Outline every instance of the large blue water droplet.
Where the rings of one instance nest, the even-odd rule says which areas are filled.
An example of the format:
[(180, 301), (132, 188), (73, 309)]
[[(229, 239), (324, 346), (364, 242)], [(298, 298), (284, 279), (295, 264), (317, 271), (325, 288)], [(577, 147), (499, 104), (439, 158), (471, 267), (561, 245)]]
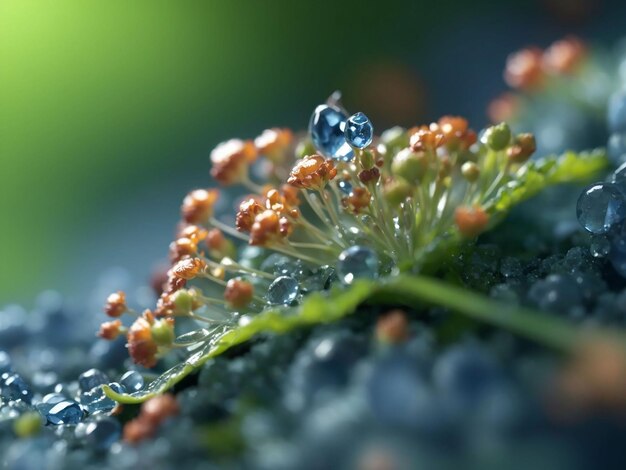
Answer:
[(613, 134), (609, 137), (607, 145), (607, 152), (609, 157), (614, 164), (618, 165), (623, 164), (626, 160), (626, 133), (619, 133), (617, 134)]
[(90, 369), (80, 375), (78, 379), (79, 384), (81, 391), (85, 392), (89, 391), (98, 386), (109, 382), (108, 376), (102, 372), (96, 369)]
[(141, 390), (144, 386), (144, 381), (143, 377), (139, 372), (135, 371), (128, 371), (122, 376), (120, 380), (120, 384), (129, 392), (135, 392)]
[(356, 148), (362, 149), (370, 145), (373, 139), (374, 131), (372, 123), (364, 113), (358, 112), (348, 118), (345, 128), (345, 136), (349, 145)]
[(297, 280), (290, 276), (281, 276), (276, 278), (269, 287), (267, 297), (269, 303), (276, 305), (290, 305), (297, 300), (299, 291), (299, 285)]
[(344, 134), (346, 123), (348, 116), (338, 108), (324, 104), (317, 106), (311, 117), (309, 125), (309, 131), (313, 143), (317, 151), (324, 156), (338, 160), (351, 161), (354, 157), (354, 151), (347, 142)]
[(346, 284), (351, 284), (357, 278), (377, 279), (379, 272), (379, 260), (377, 254), (370, 248), (363, 246), (353, 246), (340, 253), (339, 260), (337, 267), (337, 273), (342, 282)]
[(121, 426), (118, 420), (106, 417), (98, 420), (86, 423), (82, 423), (76, 428), (75, 433), (77, 438), (85, 440), (88, 445), (99, 451), (105, 451), (111, 447), (116, 442), (121, 438)]
[(614, 225), (626, 218), (626, 203), (624, 196), (615, 184), (609, 183), (593, 184), (584, 191), (578, 199), (577, 208), (577, 217), (582, 226), (588, 231), (595, 234), (600, 234), (608, 232)]
[(66, 400), (57, 403), (51, 406), (51, 407), (45, 415), (48, 424), (54, 425), (69, 424), (77, 424), (83, 419), (83, 412), (80, 406), (75, 401)]
[(607, 112), (607, 117), (609, 130), (614, 133), (626, 133), (626, 92), (622, 92), (614, 93), (609, 100)]
[(27, 403), (31, 403), (33, 394), (31, 389), (19, 375), (13, 374), (6, 377), (0, 387), (0, 396), (7, 401), (14, 401), (21, 400)]

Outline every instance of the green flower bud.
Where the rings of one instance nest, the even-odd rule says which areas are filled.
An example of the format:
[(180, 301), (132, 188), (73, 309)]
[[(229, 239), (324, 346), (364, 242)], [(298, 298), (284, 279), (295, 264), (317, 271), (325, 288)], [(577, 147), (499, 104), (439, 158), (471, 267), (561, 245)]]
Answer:
[(476, 181), (480, 175), (480, 170), (477, 164), (473, 162), (468, 161), (463, 164), (461, 168), (461, 172), (466, 180), (471, 183)]
[(386, 184), (383, 189), (383, 194), (386, 200), (389, 204), (393, 206), (397, 206), (401, 203), (405, 201), (411, 194), (413, 188), (408, 182), (403, 179), (395, 179)]
[(405, 148), (396, 154), (392, 162), (391, 169), (393, 174), (402, 178), (411, 183), (417, 183), (425, 174), (428, 168), (428, 158), (426, 153), (420, 151), (416, 152), (413, 151), (409, 148)]
[(311, 140), (310, 139), (306, 139), (299, 142), (295, 150), (296, 158), (300, 159), (306, 157), (304, 156), (315, 154), (316, 150)]
[(152, 337), (157, 345), (162, 346), (171, 346), (175, 338), (175, 334), (173, 324), (166, 319), (158, 319), (151, 327), (151, 333)]
[(511, 131), (508, 125), (504, 122), (499, 124), (491, 127), (486, 130), (483, 137), (483, 142), (490, 147), (493, 151), (500, 151), (505, 149), (509, 144), (511, 140)]
[(186, 289), (182, 289), (175, 292), (171, 297), (173, 301), (175, 309), (175, 314), (182, 315), (186, 315), (190, 313), (193, 309), (194, 297), (190, 291)]
[(41, 415), (37, 412), (26, 412), (16, 419), (13, 424), (13, 430), (16, 435), (21, 438), (26, 438), (37, 434), (42, 430), (43, 422)]
[(385, 146), (389, 148), (403, 148), (408, 147), (409, 143), (409, 137), (405, 128), (397, 126), (391, 128), (386, 130), (381, 134), (380, 139)]

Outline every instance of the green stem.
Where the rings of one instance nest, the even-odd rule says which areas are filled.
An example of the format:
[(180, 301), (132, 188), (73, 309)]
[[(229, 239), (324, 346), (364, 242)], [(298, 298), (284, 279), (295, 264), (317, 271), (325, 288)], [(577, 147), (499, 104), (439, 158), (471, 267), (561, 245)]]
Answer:
[(490, 299), (457, 286), (451, 285), (442, 281), (424, 276), (407, 276), (398, 278), (379, 288), (378, 293), (384, 297), (388, 297), (397, 301), (401, 299), (412, 302), (424, 301), (446, 307), (479, 321), (490, 324), (507, 330), (543, 344), (564, 351), (570, 351), (580, 338), (581, 334), (574, 325), (563, 320), (522, 307), (504, 304)]

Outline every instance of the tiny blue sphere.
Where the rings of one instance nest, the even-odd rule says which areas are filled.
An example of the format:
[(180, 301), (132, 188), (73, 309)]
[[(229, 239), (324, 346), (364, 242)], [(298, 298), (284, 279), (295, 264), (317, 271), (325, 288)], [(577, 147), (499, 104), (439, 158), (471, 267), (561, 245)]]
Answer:
[(90, 369), (79, 376), (78, 380), (81, 391), (85, 392), (89, 391), (98, 386), (109, 382), (108, 376), (102, 372), (97, 369)]
[(350, 195), (353, 191), (353, 187), (351, 183), (345, 180), (339, 180), (337, 184), (338, 187), (342, 193), (346, 195)]
[(380, 264), (377, 254), (370, 248), (363, 246), (352, 246), (342, 252), (339, 256), (339, 261), (337, 267), (337, 273), (342, 282), (346, 284), (351, 284), (357, 278), (375, 279), (378, 278)]
[(615, 184), (609, 183), (601, 183), (592, 185), (584, 191), (578, 199), (576, 212), (578, 220), (583, 227), (589, 232), (595, 234), (602, 234), (607, 232), (616, 224), (622, 221), (626, 218), (626, 202), (622, 193)]
[(348, 143), (353, 147), (360, 149), (366, 148), (368, 146), (372, 143), (374, 132), (373, 125), (367, 116), (363, 112), (359, 112), (349, 117), (345, 127), (345, 136)]
[(120, 423), (115, 419), (107, 417), (98, 420), (86, 423), (82, 423), (76, 430), (77, 437), (85, 440), (88, 445), (98, 451), (107, 451), (115, 442), (119, 441), (122, 432)]
[(135, 371), (128, 371), (120, 378), (120, 383), (124, 388), (130, 392), (135, 392), (141, 390), (144, 386), (144, 381), (143, 377), (139, 372)]
[(290, 276), (281, 276), (276, 278), (269, 287), (267, 297), (269, 303), (276, 305), (290, 305), (297, 300), (299, 291), (299, 285), (297, 280)]
[(55, 404), (49, 409), (45, 416), (47, 420), (47, 424), (56, 425), (68, 424), (73, 425), (77, 424), (83, 419), (83, 412), (79, 404), (73, 401), (67, 400)]
[(311, 117), (309, 125), (309, 131), (313, 143), (317, 151), (324, 156), (338, 160), (351, 161), (354, 157), (354, 151), (347, 142), (344, 133), (347, 119), (347, 115), (337, 107), (326, 105), (318, 105), (314, 111)]
[(7, 401), (16, 401), (21, 400), (26, 403), (30, 404), (32, 400), (33, 394), (31, 389), (20, 376), (16, 374), (12, 374), (7, 377), (1, 385), (0, 397)]
[(623, 164), (626, 160), (626, 133), (617, 133), (611, 135), (608, 140), (607, 147), (607, 152), (609, 157), (614, 164), (619, 165)]
[(0, 374), (11, 372), (12, 368), (12, 364), (9, 354), (4, 351), (0, 350)]
[(626, 133), (626, 91), (620, 91), (611, 96), (608, 105), (607, 117), (609, 129), (612, 133)]

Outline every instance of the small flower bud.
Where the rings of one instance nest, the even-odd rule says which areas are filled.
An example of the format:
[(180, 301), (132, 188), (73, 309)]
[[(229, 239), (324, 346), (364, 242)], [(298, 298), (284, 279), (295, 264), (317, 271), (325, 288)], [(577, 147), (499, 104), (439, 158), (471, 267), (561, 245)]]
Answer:
[(343, 206), (350, 212), (357, 214), (361, 213), (365, 208), (369, 207), (371, 200), (371, 194), (367, 188), (361, 187), (355, 187), (348, 197), (342, 199)]
[(455, 221), (460, 233), (467, 238), (473, 238), (477, 236), (485, 230), (489, 222), (489, 215), (481, 208), (477, 206), (472, 208), (468, 207), (458, 207), (455, 212)]
[(366, 185), (375, 184), (380, 177), (380, 170), (376, 167), (374, 167), (369, 169), (359, 172), (358, 177), (361, 182)]
[(121, 291), (116, 292), (118, 293), (113, 293), (108, 296), (104, 309), (106, 314), (111, 317), (118, 317), (125, 313), (128, 309), (126, 303), (125, 293)]
[(140, 418), (153, 426), (158, 426), (163, 423), (166, 419), (179, 413), (180, 409), (179, 405), (173, 394), (163, 394), (150, 399), (143, 404), (140, 413)]
[(537, 48), (528, 48), (512, 54), (507, 58), (505, 73), (505, 80), (510, 87), (526, 90), (531, 90), (539, 88), (543, 82), (544, 76), (542, 68), (542, 51)]
[(467, 161), (463, 164), (461, 168), (462, 175), (468, 182), (473, 183), (479, 178), (480, 174), (480, 170), (478, 165), (474, 162)]
[(411, 194), (413, 189), (411, 185), (403, 179), (395, 179), (388, 182), (383, 188), (383, 195), (389, 204), (395, 207), (404, 202)]
[(154, 322), (151, 327), (151, 334), (154, 341), (158, 346), (165, 346), (163, 347), (171, 346), (175, 338), (174, 325), (174, 320), (171, 318), (166, 318), (162, 319), (159, 319)]
[(335, 178), (337, 171), (331, 159), (326, 160), (322, 156), (314, 154), (306, 156), (295, 165), (291, 171), (290, 175), (287, 182), (291, 185), (300, 188), (321, 190), (330, 180)]
[(113, 340), (117, 338), (121, 334), (122, 324), (121, 320), (114, 320), (114, 321), (102, 323), (98, 332), (97, 335), (101, 338), (108, 340)]
[(219, 194), (217, 190), (196, 189), (188, 194), (183, 201), (181, 209), (183, 219), (190, 224), (199, 224), (206, 223), (213, 214), (213, 207), (218, 198)]
[(386, 130), (381, 134), (380, 139), (383, 144), (389, 149), (399, 149), (407, 147), (409, 144), (409, 136), (407, 132), (404, 128), (397, 126)]
[(393, 310), (378, 319), (376, 326), (376, 337), (378, 341), (382, 343), (395, 344), (405, 342), (409, 336), (409, 326), (406, 314), (403, 310)]
[(189, 280), (193, 279), (202, 271), (206, 268), (206, 263), (202, 259), (198, 258), (185, 258), (176, 263), (173, 267), (172, 270), (173, 275), (181, 279)]
[(218, 145), (211, 153), (210, 157), (212, 162), (211, 175), (216, 180), (224, 185), (231, 185), (242, 181), (246, 176), (248, 170), (249, 164), (257, 158), (257, 150), (252, 141), (243, 141), (239, 139), (232, 139)]
[(212, 257), (219, 259), (226, 257), (234, 257), (235, 255), (236, 249), (233, 243), (224, 236), (222, 231), (216, 228), (214, 228), (208, 232), (206, 239), (206, 244)]
[(509, 145), (511, 138), (511, 131), (508, 125), (504, 122), (499, 124), (488, 128), (485, 132), (483, 136), (483, 142), (490, 147), (493, 151), (500, 151), (505, 149)]
[(251, 301), (253, 297), (254, 289), (253, 285), (249, 282), (239, 279), (230, 279), (227, 283), (224, 293), (224, 298), (232, 309), (238, 309), (246, 307)]
[(520, 164), (526, 162), (535, 151), (536, 149), (536, 142), (534, 136), (528, 132), (517, 136), (513, 145), (507, 150), (507, 155), (510, 162)]
[(173, 314), (178, 315), (188, 315), (193, 310), (199, 306), (199, 303), (197, 297), (197, 293), (195, 289), (181, 289), (172, 294), (169, 299), (173, 308)]
[(402, 178), (408, 182), (414, 184), (418, 183), (424, 175), (428, 168), (428, 158), (425, 152), (419, 151), (414, 151), (409, 148), (405, 148), (396, 154), (392, 162), (391, 169), (393, 174)]

